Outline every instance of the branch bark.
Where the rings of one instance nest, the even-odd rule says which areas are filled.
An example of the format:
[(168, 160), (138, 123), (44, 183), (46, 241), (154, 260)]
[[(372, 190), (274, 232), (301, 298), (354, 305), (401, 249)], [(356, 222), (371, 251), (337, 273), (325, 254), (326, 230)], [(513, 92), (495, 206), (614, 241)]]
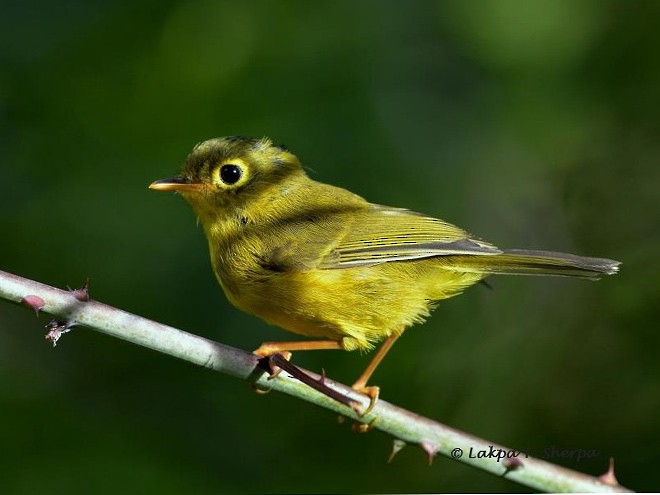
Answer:
[[(438, 453), (534, 489), (549, 492), (629, 492), (614, 481), (590, 476), (534, 458), (525, 454), (464, 433), (386, 402), (381, 399), (369, 414), (360, 418), (354, 410), (320, 393), (283, 372), (270, 381), (254, 355), (138, 316), (84, 297), (5, 272), (0, 271), (0, 297), (33, 308), (40, 306), (42, 310), (55, 316), (61, 328), (68, 328), (70, 324), (80, 325), (250, 382), (261, 388), (269, 388), (307, 401), (385, 432), (394, 438), (393, 454), (405, 444), (417, 444), (427, 452), (430, 460)], [(326, 378), (325, 384), (362, 405), (362, 411), (369, 405), (369, 399), (355, 392), (349, 387)], [(483, 451), (487, 457), (476, 457), (479, 451)], [(304, 371), (314, 378), (321, 378), (312, 372)]]

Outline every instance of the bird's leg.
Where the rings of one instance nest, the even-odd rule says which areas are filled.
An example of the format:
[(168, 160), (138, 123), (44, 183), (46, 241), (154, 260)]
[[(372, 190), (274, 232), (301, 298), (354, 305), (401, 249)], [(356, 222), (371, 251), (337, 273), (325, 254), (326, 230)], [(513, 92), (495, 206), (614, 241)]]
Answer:
[[(367, 383), (376, 369), (401, 334), (393, 333), (383, 342), (366, 368), (351, 388), (357, 392), (367, 395), (370, 399), (370, 404), (361, 416), (365, 415), (371, 411), (378, 400), (380, 388), (376, 386), (367, 386)], [(327, 340), (321, 341), (300, 341), (278, 342), (270, 342), (262, 343), (260, 347), (253, 352), (253, 354), (264, 357), (271, 356), (278, 353), (288, 353), (287, 360), (291, 356), (290, 351), (307, 350), (321, 350), (344, 349), (341, 341)]]
[[(329, 387), (325, 382), (325, 374), (324, 371), (320, 379), (315, 379), (305, 373), (288, 362), (291, 357), (291, 350), (312, 350), (335, 349), (343, 349), (342, 341), (304, 341), (282, 342), (270, 342), (264, 343), (252, 353), (259, 356), (267, 357), (271, 374), (268, 379), (272, 379), (278, 376), (281, 372), (283, 368), (294, 377), (311, 387), (331, 398), (345, 405), (354, 409), (357, 407), (356, 402)], [(277, 360), (277, 364), (273, 363)]]
[(367, 386), (367, 383), (376, 369), (393, 345), (400, 335), (400, 334), (393, 333), (383, 342), (366, 368), (351, 388), (370, 397), (370, 403), (366, 410), (359, 415), (363, 416), (370, 412), (375, 405), (378, 399), (380, 390), (378, 386)]
[(254, 354), (263, 357), (269, 356), (286, 351), (311, 350), (343, 349), (341, 341), (327, 340), (322, 341), (301, 341), (279, 342), (266, 342), (261, 344), (259, 348), (252, 352)]
[[(327, 341), (299, 341), (277, 342), (266, 342), (261, 344), (259, 348), (252, 352), (259, 357), (268, 357), (281, 353), (288, 362), (293, 354), (289, 351), (308, 350), (344, 349), (340, 341), (325, 340)], [(271, 374), (270, 379), (276, 378), (282, 370), (281, 369), (271, 370)]]

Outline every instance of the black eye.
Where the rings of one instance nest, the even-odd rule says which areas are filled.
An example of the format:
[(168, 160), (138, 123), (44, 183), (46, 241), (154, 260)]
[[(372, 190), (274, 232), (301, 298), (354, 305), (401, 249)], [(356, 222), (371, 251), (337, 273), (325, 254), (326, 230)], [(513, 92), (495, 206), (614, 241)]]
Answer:
[(228, 185), (232, 185), (239, 181), (242, 175), (242, 170), (239, 166), (232, 164), (228, 164), (222, 166), (220, 170), (220, 177), (223, 182)]

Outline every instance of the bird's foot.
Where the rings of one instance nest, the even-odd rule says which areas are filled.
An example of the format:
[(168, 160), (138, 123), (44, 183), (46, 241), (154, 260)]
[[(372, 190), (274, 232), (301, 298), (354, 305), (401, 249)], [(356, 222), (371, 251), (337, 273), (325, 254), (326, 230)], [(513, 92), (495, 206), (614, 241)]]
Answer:
[(370, 402), (366, 409), (362, 413), (360, 404), (354, 403), (353, 408), (358, 415), (362, 417), (370, 413), (373, 409), (377, 402), (379, 398), (380, 388), (377, 386), (368, 386), (357, 383), (352, 386), (352, 389), (359, 393), (366, 395), (370, 398)]

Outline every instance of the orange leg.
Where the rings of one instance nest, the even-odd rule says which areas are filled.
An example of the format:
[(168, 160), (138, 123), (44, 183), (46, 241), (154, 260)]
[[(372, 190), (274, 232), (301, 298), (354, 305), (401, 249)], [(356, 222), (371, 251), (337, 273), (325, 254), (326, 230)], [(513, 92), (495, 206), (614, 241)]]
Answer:
[(329, 341), (301, 341), (279, 342), (266, 342), (261, 344), (259, 348), (252, 352), (253, 354), (264, 357), (271, 356), (275, 354), (290, 351), (343, 349), (341, 342), (339, 341), (327, 340)]
[[(291, 355), (289, 351), (324, 350), (343, 349), (341, 341), (326, 340), (324, 341), (300, 341), (278, 342), (266, 342), (261, 344), (259, 348), (253, 351), (253, 354), (264, 357), (271, 356), (278, 353), (284, 353), (289, 354), (285, 357), (289, 359)], [(362, 415), (366, 414), (372, 410), (378, 400), (380, 389), (376, 386), (367, 386), (367, 382), (400, 335), (398, 334), (391, 334), (383, 343), (376, 352), (370, 363), (351, 388), (360, 393), (367, 395), (371, 399), (370, 404)], [(278, 375), (278, 370), (273, 377)]]
[[(343, 349), (340, 341), (300, 341), (278, 342), (266, 342), (261, 344), (259, 348), (252, 353), (262, 357), (268, 357), (280, 353), (284, 356), (286, 360), (290, 360), (292, 353), (289, 351), (308, 350), (322, 350)], [(278, 368), (271, 373), (270, 379), (274, 379), (280, 374), (282, 370)]]
[(367, 367), (357, 380), (352, 386), (353, 389), (370, 397), (371, 401), (369, 407), (360, 415), (364, 416), (372, 410), (378, 400), (380, 389), (376, 386), (367, 386), (367, 383), (376, 369), (393, 345), (400, 335), (398, 334), (391, 334), (383, 343), (376, 352), (376, 353)]

